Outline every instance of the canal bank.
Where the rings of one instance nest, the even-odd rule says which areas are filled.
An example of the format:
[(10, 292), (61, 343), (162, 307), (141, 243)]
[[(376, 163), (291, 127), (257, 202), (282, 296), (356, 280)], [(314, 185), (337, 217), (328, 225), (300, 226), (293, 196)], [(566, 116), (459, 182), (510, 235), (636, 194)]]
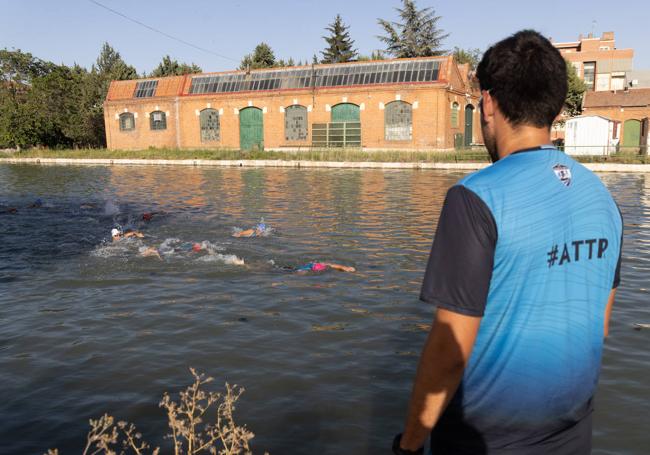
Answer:
[[(0, 163), (15, 164), (70, 165), (108, 166), (113, 165), (195, 166), (214, 167), (253, 167), (296, 168), (377, 169), (466, 170), (477, 170), (487, 167), (490, 163), (468, 162), (457, 163), (441, 162), (370, 162), (287, 160), (216, 160), (194, 159), (175, 160), (157, 159), (84, 159), (62, 158), (1, 158)], [(646, 173), (650, 173), (650, 164), (596, 163), (582, 163), (589, 169), (596, 172)]]

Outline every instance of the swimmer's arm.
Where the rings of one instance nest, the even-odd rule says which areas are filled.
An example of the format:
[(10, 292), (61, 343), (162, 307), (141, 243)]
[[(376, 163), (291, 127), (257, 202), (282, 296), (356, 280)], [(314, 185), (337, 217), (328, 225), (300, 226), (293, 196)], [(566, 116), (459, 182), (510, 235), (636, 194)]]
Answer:
[(137, 231), (130, 231), (123, 234), (124, 238), (136, 237), (139, 238), (144, 238), (144, 236), (141, 232)]
[(326, 265), (333, 269), (340, 271), (347, 272), (355, 272), (356, 270), (354, 267), (341, 265), (340, 264), (330, 263), (326, 263)]
[(255, 231), (252, 229), (242, 230), (244, 231), (235, 232), (233, 235), (233, 237), (251, 237), (254, 233)]
[(604, 323), (604, 337), (607, 337), (609, 333), (609, 324), (612, 310), (615, 299), (615, 295), (618, 288), (614, 288), (610, 292), (605, 312)]
[(421, 355), (411, 396), (406, 424), (400, 443), (401, 448), (411, 450), (419, 450), (456, 391), (472, 351), (482, 317), (468, 316), (439, 308)]

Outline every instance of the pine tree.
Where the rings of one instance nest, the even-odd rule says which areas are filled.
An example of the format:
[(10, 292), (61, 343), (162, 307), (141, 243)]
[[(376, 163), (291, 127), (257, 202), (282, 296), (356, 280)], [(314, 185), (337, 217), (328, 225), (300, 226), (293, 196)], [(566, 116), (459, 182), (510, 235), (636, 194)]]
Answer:
[(242, 60), (239, 69), (244, 70), (250, 69), (271, 68), (277, 66), (277, 64), (274, 52), (268, 44), (263, 42), (257, 45), (252, 54), (246, 55)]
[(87, 122), (95, 127), (93, 131), (95, 144), (99, 146), (105, 146), (105, 128), (103, 116), (103, 103), (106, 98), (111, 80), (127, 80), (136, 79), (139, 77), (135, 68), (127, 64), (122, 58), (120, 54), (111, 47), (108, 43), (104, 43), (95, 64), (91, 68), (90, 74), (87, 76), (86, 93), (88, 110), (83, 114), (88, 116)]
[(149, 77), (157, 77), (174, 76), (197, 73), (201, 73), (202, 69), (200, 67), (193, 63), (189, 65), (185, 63), (180, 63), (176, 60), (172, 60), (170, 56), (168, 55), (163, 58), (161, 62), (152, 72)]
[(125, 63), (118, 51), (115, 51), (106, 41), (103, 45), (99, 55), (93, 68), (95, 70), (100, 74), (105, 75), (111, 79), (109, 80), (126, 80), (138, 78), (137, 72), (135, 68)]
[(387, 35), (377, 37), (387, 45), (386, 52), (398, 58), (406, 58), (436, 56), (444, 54), (448, 51), (442, 49), (442, 43), (449, 35), (437, 26), (441, 16), (435, 16), (435, 11), (430, 7), (418, 9), (414, 0), (403, 0), (403, 8), (396, 8), (402, 22), (392, 22), (382, 19), (377, 20)]
[(337, 15), (333, 23), (325, 29), (330, 32), (330, 36), (323, 36), (329, 46), (324, 51), (320, 51), (323, 56), (321, 63), (339, 63), (352, 61), (357, 58), (358, 52), (353, 48), (354, 42), (350, 37), (349, 31), (349, 27), (344, 24), (340, 15)]

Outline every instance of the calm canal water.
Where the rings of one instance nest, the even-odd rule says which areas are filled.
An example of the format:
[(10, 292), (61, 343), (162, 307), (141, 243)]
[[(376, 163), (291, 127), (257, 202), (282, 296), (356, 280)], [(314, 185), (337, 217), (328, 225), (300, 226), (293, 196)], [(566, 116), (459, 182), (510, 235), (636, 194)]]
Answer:
[[(75, 167), (0, 165), (0, 206), (18, 206), (18, 213), (0, 216), (0, 454), (38, 454), (57, 446), (64, 454), (79, 453), (85, 441), (88, 420), (105, 412), (136, 423), (147, 439), (168, 449), (166, 418), (157, 405), (164, 391), (174, 392), (190, 384), (189, 366), (216, 377), (215, 386), (227, 381), (247, 387), (235, 415), (255, 433), (254, 453), (289, 454), (387, 453), (393, 436), (401, 427), (419, 352), (432, 317), (432, 308), (417, 300), (421, 279), (445, 192), (462, 174), (427, 171), (220, 169), (173, 167)], [(625, 216), (623, 279), (604, 356), (604, 363), (596, 407), (594, 454), (647, 453), (650, 441), (649, 398), (650, 330), (634, 331), (633, 323), (650, 323), (650, 176), (604, 174), (600, 176), (614, 194)], [(282, 271), (279, 266), (303, 264), (313, 260), (338, 262), (358, 268), (357, 274), (333, 272), (303, 276)], [(263, 218), (274, 230), (267, 238), (232, 239), (233, 227), (249, 227)], [(109, 232), (115, 224), (142, 228), (147, 238), (112, 245)], [(163, 260), (139, 257), (139, 248), (162, 245)], [(204, 242), (210, 251), (193, 254), (183, 249), (182, 242)], [(143, 223), (142, 212), (164, 212)], [(39, 197), (44, 202), (41, 208), (26, 208)]]

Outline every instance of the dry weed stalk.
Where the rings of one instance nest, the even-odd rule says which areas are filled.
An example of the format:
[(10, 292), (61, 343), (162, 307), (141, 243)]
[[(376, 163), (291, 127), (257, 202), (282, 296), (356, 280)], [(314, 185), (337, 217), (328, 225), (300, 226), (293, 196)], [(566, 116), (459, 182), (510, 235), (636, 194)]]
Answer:
[[(255, 435), (244, 426), (237, 426), (233, 417), (236, 402), (244, 392), (244, 388), (226, 383), (226, 394), (205, 391), (201, 388), (214, 380), (190, 367), (195, 382), (179, 393), (180, 403), (173, 401), (168, 393), (164, 394), (159, 406), (167, 410), (168, 424), (172, 432), (166, 436), (174, 441), (174, 455), (193, 455), (203, 453), (209, 453), (213, 455), (251, 455), (249, 442)], [(97, 420), (90, 420), (91, 429), (88, 433), (83, 455), (122, 455), (131, 452), (137, 455), (145, 455), (150, 449), (149, 444), (144, 441), (134, 425), (119, 420), (116, 425), (112, 416), (105, 414)], [(216, 415), (212, 423), (206, 423), (208, 411), (213, 410), (216, 403)], [(58, 449), (49, 449), (46, 455), (59, 455)], [(152, 455), (159, 455), (159, 447), (149, 452)]]
[[(180, 392), (180, 403), (174, 402), (166, 392), (160, 404), (167, 412), (169, 426), (172, 432), (167, 436), (173, 440), (175, 455), (192, 455), (207, 451), (214, 455), (223, 455), (250, 454), (249, 442), (255, 435), (243, 426), (239, 426), (234, 422), (233, 415), (236, 402), (244, 391), (243, 387), (232, 386), (226, 382), (226, 395), (214, 392), (206, 392), (200, 388), (214, 379), (197, 373), (193, 368), (189, 368), (194, 378), (194, 383), (185, 390)], [(214, 423), (204, 423), (206, 412), (217, 402), (216, 417)]]

